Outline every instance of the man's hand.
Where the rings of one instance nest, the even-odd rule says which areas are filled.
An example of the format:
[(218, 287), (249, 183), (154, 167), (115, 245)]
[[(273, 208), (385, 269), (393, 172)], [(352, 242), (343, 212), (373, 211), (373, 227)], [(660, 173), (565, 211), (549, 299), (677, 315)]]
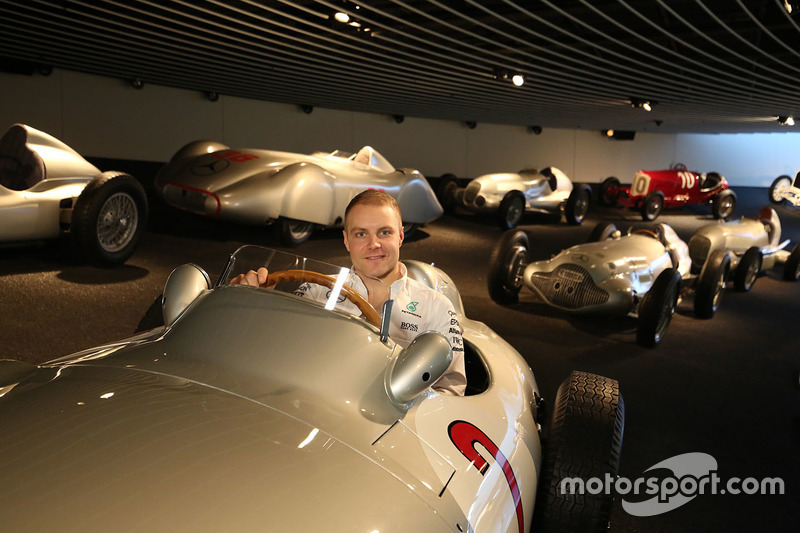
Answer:
[(246, 274), (240, 274), (232, 279), (231, 278), (230, 284), (241, 284), (256, 287), (266, 287), (268, 275), (268, 270), (264, 267), (260, 267), (257, 272), (250, 269)]

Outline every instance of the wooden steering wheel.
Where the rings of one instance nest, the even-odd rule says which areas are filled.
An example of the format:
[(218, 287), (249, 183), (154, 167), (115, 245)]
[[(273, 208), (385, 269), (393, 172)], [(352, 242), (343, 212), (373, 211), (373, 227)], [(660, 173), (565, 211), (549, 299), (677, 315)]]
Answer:
[[(272, 273), (268, 274), (266, 286), (271, 287), (280, 282), (288, 281), (299, 282), (312, 282), (332, 289), (337, 282), (333, 277), (316, 272), (305, 270), (294, 269)], [(341, 285), (341, 293), (357, 307), (368, 321), (378, 327), (382, 324), (380, 314), (363, 297), (350, 287), (346, 285)]]
[(631, 233), (634, 234), (638, 234), (647, 235), (652, 237), (657, 240), (659, 240), (658, 234), (654, 230), (647, 228), (638, 228), (633, 230)]

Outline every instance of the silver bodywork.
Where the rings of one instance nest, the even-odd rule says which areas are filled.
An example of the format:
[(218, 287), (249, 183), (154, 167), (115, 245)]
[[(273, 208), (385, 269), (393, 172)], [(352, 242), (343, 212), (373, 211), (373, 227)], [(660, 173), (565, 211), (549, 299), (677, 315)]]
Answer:
[(499, 208), (501, 202), (507, 193), (513, 191), (521, 191), (525, 197), (525, 209), (532, 212), (557, 213), (566, 202), (573, 188), (571, 180), (560, 170), (550, 166), (547, 172), (553, 175), (557, 185), (554, 190), (551, 185), (553, 178), (535, 170), (523, 170), (518, 173), (496, 173), (484, 175), (470, 181), (466, 188), (460, 188), (455, 191), (456, 204), (476, 213), (495, 213)]
[[(411, 364), (441, 361), (441, 353), (427, 345), (404, 349), (381, 337), (377, 327), (338, 309), (336, 291), (324, 306), (282, 291), (226, 284), (230, 276), (259, 264), (277, 265), (278, 252), (247, 246), (237, 253), (213, 289), (196, 267), (187, 267), (171, 276), (164, 293), (172, 314), (170, 324), (121, 342), (89, 350), (28, 370), (16, 363), (0, 362), (0, 417), (3, 421), (0, 455), (2, 470), (0, 521), (8, 531), (342, 531), (510, 531), (529, 531), (541, 457), (534, 398), (537, 388), (532, 372), (518, 353), (484, 324), (460, 316), (466, 342), (490, 377), (482, 392), (459, 398), (427, 390), (408, 399)], [(452, 281), (432, 266), (408, 261), (409, 273), (453, 296), (459, 295)], [(453, 438), (454, 427), (474, 428), (470, 451), (488, 459), (489, 469), (480, 473)], [(488, 455), (482, 437), (499, 447), (519, 488), (519, 507), (515, 506), (507, 470)], [(298, 258), (290, 267), (317, 271), (321, 264)], [(333, 266), (322, 273), (343, 277), (348, 270)], [(453, 303), (462, 312), (459, 296)]]
[(57, 238), (63, 230), (70, 222), (74, 203), (88, 183), (101, 172), (98, 168), (91, 164), (70, 147), (48, 134), (26, 125), (21, 125), (27, 132), (27, 146), (34, 152), (43, 166), (43, 179), (26, 190), (12, 190), (0, 184), (0, 242), (10, 242)]
[(550, 305), (571, 312), (614, 316), (635, 315), (639, 299), (648, 292), (661, 272), (674, 266), (683, 278), (689, 274), (691, 267), (687, 244), (681, 240), (671, 227), (666, 224), (659, 224), (663, 229), (665, 244), (652, 236), (636, 233), (621, 236), (618, 231), (613, 237), (607, 240), (576, 245), (561, 252), (549, 260), (528, 263), (523, 272), (523, 282)]
[(372, 147), (364, 147), (356, 154), (346, 154), (341, 152), (305, 154), (263, 150), (232, 150), (222, 144), (206, 141), (197, 141), (184, 147), (158, 173), (154, 186), (168, 204), (184, 210), (211, 217), (252, 225), (266, 225), (281, 217), (326, 226), (342, 225), (346, 206), (355, 195), (368, 188), (384, 190), (398, 200), (405, 223), (422, 224), (429, 223), (442, 215), (443, 210), (430, 186), (422, 174), (415, 170), (395, 168)]
[(690, 256), (695, 267), (701, 266), (713, 251), (720, 249), (730, 251), (731, 267), (735, 269), (744, 253), (751, 247), (758, 247), (762, 254), (761, 270), (771, 269), (777, 264), (784, 264), (790, 253), (784, 249), (789, 244), (788, 240), (781, 242), (781, 224), (777, 214), (772, 208), (767, 208), (769, 215), (765, 214), (764, 218), (754, 218), (742, 217), (736, 220), (705, 225), (701, 227), (694, 233), (689, 242)]

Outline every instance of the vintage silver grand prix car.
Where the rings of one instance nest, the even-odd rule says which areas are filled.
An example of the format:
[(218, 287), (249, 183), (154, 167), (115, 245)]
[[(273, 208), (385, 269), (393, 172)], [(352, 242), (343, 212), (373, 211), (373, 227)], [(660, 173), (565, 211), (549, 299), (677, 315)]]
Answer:
[[(127, 339), (35, 366), (8, 360), (0, 361), (0, 462), (2, 469), (0, 524), (14, 533), (50, 531), (370, 531), (529, 532), (534, 522), (539, 530), (603, 530), (608, 524), (610, 495), (560, 493), (561, 477), (614, 478), (619, 463), (625, 408), (616, 380), (574, 371), (558, 391), (550, 420), (539, 430), (545, 417), (533, 373), (519, 354), (483, 323), (465, 319), (459, 293), (449, 277), (429, 264), (407, 261), (409, 274), (450, 297), (463, 323), (468, 384), (465, 397), (439, 393), (430, 389), (452, 360), (449, 343), (439, 332), (423, 332), (405, 349), (388, 338), (380, 314), (345, 284), (349, 269), (249, 245), (233, 254), (214, 288), (201, 268), (185, 264), (170, 275), (163, 294), (164, 325)], [(263, 265), (269, 267), (272, 290), (227, 283), (235, 275)], [(324, 303), (292, 294), (305, 281), (330, 288)], [(350, 315), (337, 305), (346, 298), (357, 305), (363, 316)]]
[(692, 274), (688, 247), (668, 224), (632, 226), (626, 235), (622, 235), (612, 223), (600, 223), (594, 228), (588, 243), (575, 245), (547, 260), (531, 262), (529, 256), (531, 248), (527, 233), (518, 230), (506, 232), (492, 253), (488, 279), (489, 294), (496, 303), (506, 304), (516, 302), (522, 286), (528, 287), (549, 305), (571, 313), (618, 317), (627, 315), (638, 317), (637, 342), (645, 347), (654, 347), (662, 340), (684, 288), (695, 287), (694, 307), (697, 317), (711, 318), (717, 310), (730, 267), (730, 258), (723, 249), (713, 252), (697, 277)]
[(148, 208), (147, 198), (143, 187), (131, 175), (112, 171), (102, 172), (67, 145), (48, 134), (24, 124), (13, 124), (0, 140), (0, 243), (48, 240), (69, 236), (74, 247), (81, 256), (96, 264), (114, 265), (124, 262), (134, 253), (147, 222)]
[(367, 145), (355, 154), (343, 152), (302, 154), (254, 149), (234, 150), (220, 143), (208, 141), (195, 141), (181, 148), (158, 173), (155, 180), (155, 188), (169, 205), (189, 212), (238, 223), (260, 226), (274, 223), (284, 244), (294, 246), (306, 241), (317, 227), (342, 226), (346, 205), (356, 194), (368, 188), (384, 190), (397, 200), (404, 218), (404, 230), (408, 235), (418, 226), (431, 222), (443, 214), (443, 210), (426, 179), (416, 170), (395, 168), (379, 153)]
[(782, 175), (774, 180), (769, 189), (768, 195), (771, 202), (778, 205), (786, 203), (796, 207), (800, 207), (800, 181), (797, 180), (800, 176), (800, 172), (798, 172), (793, 179), (787, 175)]
[(693, 235), (688, 243), (693, 271), (700, 271), (709, 255), (717, 250), (724, 250), (730, 253), (734, 287), (738, 291), (749, 291), (755, 283), (759, 274), (780, 264), (784, 265), (783, 278), (795, 282), (800, 276), (800, 242), (790, 252), (785, 250), (790, 240), (781, 241), (781, 222), (775, 210), (770, 207), (764, 207), (759, 213), (758, 217), (742, 217), (736, 220), (702, 226)]
[(457, 206), (473, 212), (495, 214), (501, 229), (512, 229), (518, 225), (525, 212), (533, 212), (559, 215), (563, 212), (567, 223), (574, 225), (581, 224), (589, 209), (591, 190), (588, 185), (573, 186), (572, 182), (559, 168), (547, 167), (538, 171), (534, 169), (524, 169), (516, 173), (497, 173), (484, 175), (470, 181), (465, 188), (458, 187), (457, 179), (451, 174), (442, 176), (437, 187), (438, 198), (445, 207)]

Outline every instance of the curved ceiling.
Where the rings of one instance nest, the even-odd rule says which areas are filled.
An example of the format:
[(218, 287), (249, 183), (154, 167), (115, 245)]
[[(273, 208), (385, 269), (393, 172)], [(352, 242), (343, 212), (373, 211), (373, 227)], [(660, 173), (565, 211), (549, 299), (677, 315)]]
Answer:
[[(54, 67), (157, 84), (286, 103), (403, 116), (562, 128), (704, 133), (795, 131), (779, 124), (776, 117), (800, 114), (800, 14), (790, 15), (783, 0), (539, 0), (384, 0), (366, 1), (170, 0), (0, 1), (0, 69), (19, 71), (29, 67)], [(631, 105), (631, 98), (652, 101), (652, 112)], [(514, 72), (524, 74), (525, 84), (516, 88), (509, 79)], [(349, 22), (336, 21), (336, 12), (348, 15)]]

